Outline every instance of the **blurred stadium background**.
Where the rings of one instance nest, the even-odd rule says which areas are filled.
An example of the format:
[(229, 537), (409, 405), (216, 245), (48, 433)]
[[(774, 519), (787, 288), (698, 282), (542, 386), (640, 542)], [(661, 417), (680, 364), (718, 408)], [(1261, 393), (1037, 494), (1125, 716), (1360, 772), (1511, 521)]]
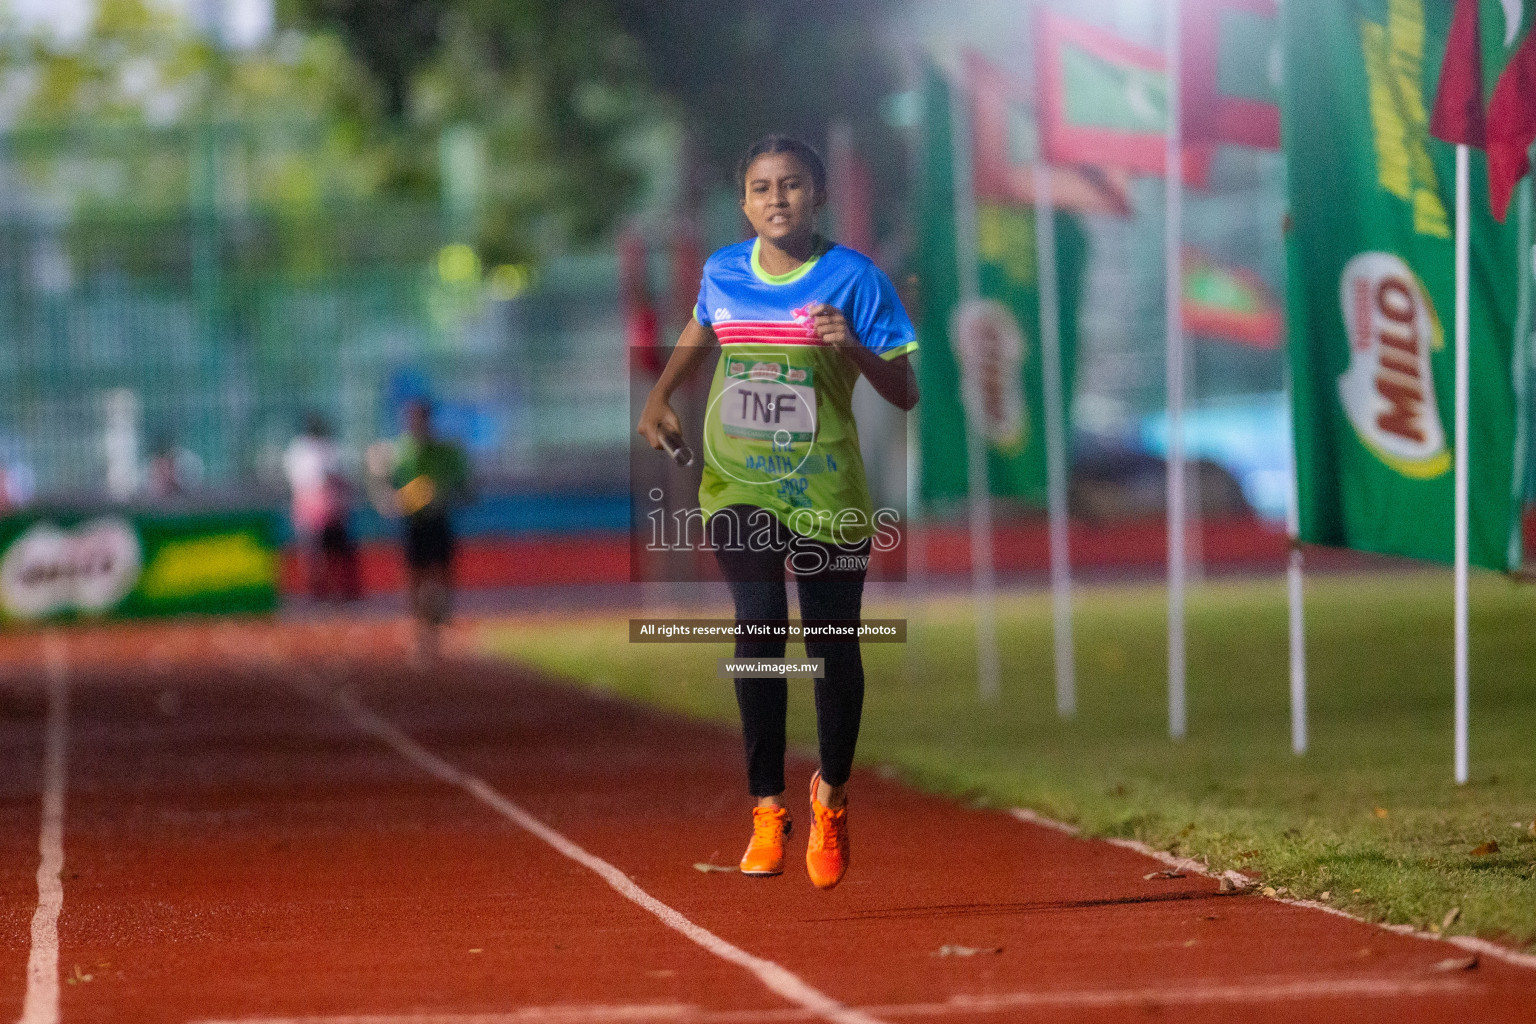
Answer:
[[(10, 509), (267, 510), (286, 515), (281, 453), (311, 410), (330, 421), (355, 473), (370, 441), (397, 433), (400, 405), (425, 394), (439, 403), (441, 428), (469, 449), (478, 492), (460, 525), (472, 543), (504, 552), (468, 573), (471, 586), (628, 578), (630, 345), (666, 344), (688, 315), (703, 255), (743, 235), (730, 173), (736, 153), (761, 132), (782, 129), (811, 139), (833, 158), (833, 234), (868, 250), (922, 303), (915, 272), (924, 67), (953, 68), (968, 47), (1029, 81), (1030, 22), (1016, 2), (928, 0), (765, 0), (741, 5), (627, 0), (9, 0), (0, 6), (0, 501)], [(1073, 429), (1075, 514), (1086, 523), (1127, 529), (1092, 562), (1161, 561), (1163, 378), (1162, 181), (1132, 181), (1130, 217), (1085, 217), (1088, 254), (1081, 291)], [(1280, 337), (1194, 339), (1188, 449), (1202, 464), (1202, 511), (1232, 561), (1280, 560), (1290, 470)], [(1206, 185), (1186, 197), (1186, 239), (1212, 265), (1257, 283), (1276, 313), (1284, 304), (1284, 162), (1277, 152), (1221, 147)], [(1071, 11), (1137, 43), (1160, 45), (1160, 6), (1139, 0), (1084, 0)], [(1023, 502), (1001, 509), (1003, 570), (1043, 567), (1043, 512)], [(916, 511), (939, 532), (963, 533), (963, 503), (931, 500)], [(872, 467), (900, 466), (901, 431), (866, 431)], [(389, 589), (397, 577), (381, 547), (368, 558), (370, 590)], [(354, 527), (367, 543), (384, 540), (388, 528), (359, 502)]]

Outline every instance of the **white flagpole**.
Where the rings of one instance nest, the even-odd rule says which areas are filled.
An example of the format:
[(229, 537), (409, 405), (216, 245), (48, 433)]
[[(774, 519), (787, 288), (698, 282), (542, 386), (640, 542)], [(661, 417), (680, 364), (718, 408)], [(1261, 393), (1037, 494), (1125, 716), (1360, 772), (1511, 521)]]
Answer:
[(1185, 358), (1182, 316), (1182, 148), (1180, 98), (1180, 0), (1169, 0), (1166, 13), (1166, 93), (1167, 99), (1165, 237), (1166, 368), (1168, 431), (1167, 460), (1168, 640), (1169, 734), (1175, 740), (1185, 737), (1187, 726), (1186, 700), (1185, 585), (1187, 571), (1185, 466), (1183, 424), (1185, 381)]
[[(990, 493), (985, 439), (978, 396), (966, 393), (966, 374), (962, 373), (962, 395), (966, 411), (966, 444), (968, 468), (970, 544), (977, 653), (978, 694), (985, 701), (994, 701), (1000, 696), (1000, 670), (996, 634), (996, 587)], [(956, 229), (956, 250), (960, 302), (969, 302), (979, 297), (979, 270), (977, 260), (976, 215), (971, 149), (969, 102), (961, 81), (951, 82), (951, 125), (953, 186)]]
[(1468, 515), (1469, 483), (1468, 434), (1469, 401), (1469, 149), (1462, 143), (1456, 151), (1455, 322), (1455, 560), (1454, 577), (1455, 599), (1454, 626), (1455, 690), (1455, 782), (1461, 785), (1468, 781), (1468, 730), (1469, 708), (1468, 651)]
[(925, 617), (927, 602), (926, 540), (918, 524), (921, 496), (921, 432), (917, 411), (906, 413), (906, 498), (907, 512), (906, 533), (908, 633), (904, 661), (906, 680), (909, 684), (916, 682), (917, 668), (915, 663), (920, 617)]
[(1292, 745), (1294, 755), (1304, 755), (1308, 749), (1307, 694), (1303, 586), (1303, 553), (1299, 545), (1299, 469), (1294, 448), (1293, 434), (1292, 469), (1287, 511), (1287, 530), (1291, 545), (1287, 569), (1289, 626), (1289, 653)]
[(1068, 479), (1064, 375), (1062, 370), (1056, 240), (1050, 166), (1038, 162), (1034, 168), (1034, 190), (1041, 345), (1047, 473), (1050, 570), (1052, 593), (1056, 700), (1059, 717), (1071, 718), (1076, 708), (1071, 576), (1067, 493)]

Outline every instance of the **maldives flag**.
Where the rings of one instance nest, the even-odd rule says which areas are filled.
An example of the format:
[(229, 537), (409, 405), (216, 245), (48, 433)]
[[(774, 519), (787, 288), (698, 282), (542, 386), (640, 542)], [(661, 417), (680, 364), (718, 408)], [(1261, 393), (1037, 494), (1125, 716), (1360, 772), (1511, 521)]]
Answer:
[(1191, 335), (1263, 349), (1278, 349), (1283, 333), (1283, 318), (1273, 295), (1261, 279), (1252, 271), (1221, 265), (1199, 250), (1186, 248), (1183, 262), (1182, 315), (1185, 328)]
[(1267, 149), (1280, 148), (1279, 100), (1282, 69), (1278, 4), (1273, 0), (1181, 0), (1181, 109), (1184, 137), (1190, 143), (1225, 143)]
[[(970, 100), (974, 190), (978, 201), (1027, 206), (1035, 201), (1035, 165), (1041, 160), (1038, 143), (1030, 138), (1032, 99), (1023, 85), (974, 50), (964, 54), (965, 90)], [(1090, 166), (1067, 166), (1052, 164), (1049, 168), (1052, 206), (1056, 208), (1089, 214), (1127, 216), (1131, 213), (1128, 173), (1119, 169)]]
[[(1046, 159), (1052, 163), (1121, 168), (1139, 174), (1162, 176), (1166, 171), (1165, 138), (1168, 122), (1168, 80), (1163, 53), (1129, 42), (1093, 26), (1042, 10), (1037, 23), (1036, 39), (1041, 143)], [(1184, 152), (1184, 181), (1202, 186), (1208, 177), (1212, 154), (1210, 146), (1191, 146)]]
[(1431, 133), (1444, 140), (1485, 149), (1488, 155), (1490, 202), (1495, 218), (1503, 222), (1517, 183), (1530, 169), (1529, 150), (1536, 137), (1536, 34), (1531, 31), (1536, 15), (1536, 0), (1457, 0), (1448, 37), (1431, 124)]

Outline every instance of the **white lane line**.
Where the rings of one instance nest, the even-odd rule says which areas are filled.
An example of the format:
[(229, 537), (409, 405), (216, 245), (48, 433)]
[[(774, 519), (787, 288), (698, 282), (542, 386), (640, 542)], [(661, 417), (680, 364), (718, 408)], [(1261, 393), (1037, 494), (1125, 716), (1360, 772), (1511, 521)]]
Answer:
[[(1039, 1009), (1088, 1009), (1280, 1003), (1334, 999), (1393, 999), (1474, 995), (1483, 991), (1482, 987), (1457, 979), (1390, 978), (1340, 978), (1278, 982), (1266, 979), (1212, 986), (1016, 992), (979, 995), (956, 995), (942, 1002), (896, 1004), (861, 1007), (857, 1011), (890, 1018), (918, 1018), (1012, 1012)], [(674, 1021), (686, 1024), (789, 1024), (816, 1019), (816, 1014), (801, 1008), (728, 1011), (708, 1011), (696, 1006), (672, 1004), (630, 1004), (626, 1005), (574, 1005), (525, 1008), (511, 1012), (466, 1014), (434, 1013), (249, 1018), (202, 1021), (196, 1024), (626, 1024), (630, 1022)]]
[(19, 1024), (59, 1024), (58, 923), (63, 901), (62, 869), (64, 864), (63, 835), (66, 777), (68, 694), (68, 660), (64, 642), (56, 632), (48, 632), (43, 639), (48, 683), (41, 823), (39, 844), (40, 860), (37, 872), (38, 904), (32, 921), (26, 992)]
[[(431, 776), (462, 789), (570, 859), (594, 872), (623, 896), (658, 918), (661, 922), (718, 957), (749, 970), (766, 988), (812, 1015), (838, 1024), (881, 1024), (874, 1016), (848, 1007), (816, 989), (780, 965), (742, 950), (698, 925), (643, 890), (617, 868), (581, 848), (476, 777), (458, 769), (418, 744), (394, 725), (373, 713), (347, 693), (330, 693), (330, 700), (341, 707), (362, 730), (376, 737)], [(313, 686), (305, 691), (315, 695)]]
[[(1176, 870), (1224, 880), (1234, 889), (1241, 890), (1252, 884), (1252, 880), (1236, 871), (1214, 872), (1201, 862), (1190, 858), (1180, 858), (1166, 852), (1157, 850), (1137, 841), (1113, 837), (1105, 837), (1100, 841), (1132, 851), (1159, 861)], [(1011, 808), (1008, 813), (1014, 818), (1027, 823), (1056, 831), (1075, 838), (1085, 838), (1080, 828), (1048, 817), (1028, 808)]]
[[(1420, 930), (1406, 924), (1396, 925), (1367, 919), (1317, 901), (1288, 899), (1276, 896), (1267, 898), (1289, 905), (1319, 911), (1397, 934), (1427, 941), (1443, 942), (1523, 968), (1536, 969), (1536, 955), (1523, 953), (1484, 939), (1458, 935), (1447, 936)], [(1254, 880), (1235, 871), (1214, 872), (1200, 861), (1177, 857), (1134, 840), (1106, 837), (1101, 841), (1133, 851), (1188, 873), (1226, 880), (1238, 891), (1252, 885)], [(1043, 816), (1029, 808), (1014, 808), (1009, 812), (1016, 819), (1094, 841), (1089, 837), (1083, 837), (1078, 827)]]
[(1076, 837), (1081, 835), (1081, 831), (1078, 827), (1046, 817), (1029, 808), (1011, 808), (1009, 814), (1019, 820), (1063, 833), (1069, 836)]
[[(424, 1012), (411, 1014), (379, 1015), (368, 1014), (315, 1017), (282, 1017), (200, 1021), (193, 1024), (629, 1024), (633, 1022), (670, 1021), (692, 1021), (698, 1019), (701, 1008), (685, 1004), (621, 1004), (617, 1005), (576, 1005), (529, 1007), (510, 1012), (465, 1014)], [(795, 1009), (787, 1011), (801, 1018), (805, 1011)]]

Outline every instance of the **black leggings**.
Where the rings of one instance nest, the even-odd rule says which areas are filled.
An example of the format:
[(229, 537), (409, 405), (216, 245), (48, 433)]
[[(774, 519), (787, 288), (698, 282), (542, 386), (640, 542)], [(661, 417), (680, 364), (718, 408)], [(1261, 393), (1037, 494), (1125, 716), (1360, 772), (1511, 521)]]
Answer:
[[(766, 511), (755, 506), (733, 505), (710, 516), (711, 536), (719, 565), (733, 595), (736, 622), (786, 622), (789, 614), (784, 576), (788, 557), (802, 551), (802, 558), (789, 563), (795, 572), (801, 617), (806, 624), (858, 621), (871, 541), (847, 546), (830, 545), (793, 534)], [(814, 681), (814, 691), (822, 778), (831, 786), (844, 785), (850, 776), (862, 711), (864, 679), (859, 642), (810, 639), (806, 641), (807, 657), (825, 659), (825, 677)], [(787, 683), (783, 678), (739, 678), (734, 682), (742, 721), (750, 795), (754, 797), (775, 796), (785, 791)], [(740, 659), (785, 657), (786, 639), (737, 636), (734, 655)], [(736, 526), (729, 535), (739, 540), (764, 536), (763, 523), (768, 523), (768, 544), (725, 543), (726, 533), (719, 527)]]

